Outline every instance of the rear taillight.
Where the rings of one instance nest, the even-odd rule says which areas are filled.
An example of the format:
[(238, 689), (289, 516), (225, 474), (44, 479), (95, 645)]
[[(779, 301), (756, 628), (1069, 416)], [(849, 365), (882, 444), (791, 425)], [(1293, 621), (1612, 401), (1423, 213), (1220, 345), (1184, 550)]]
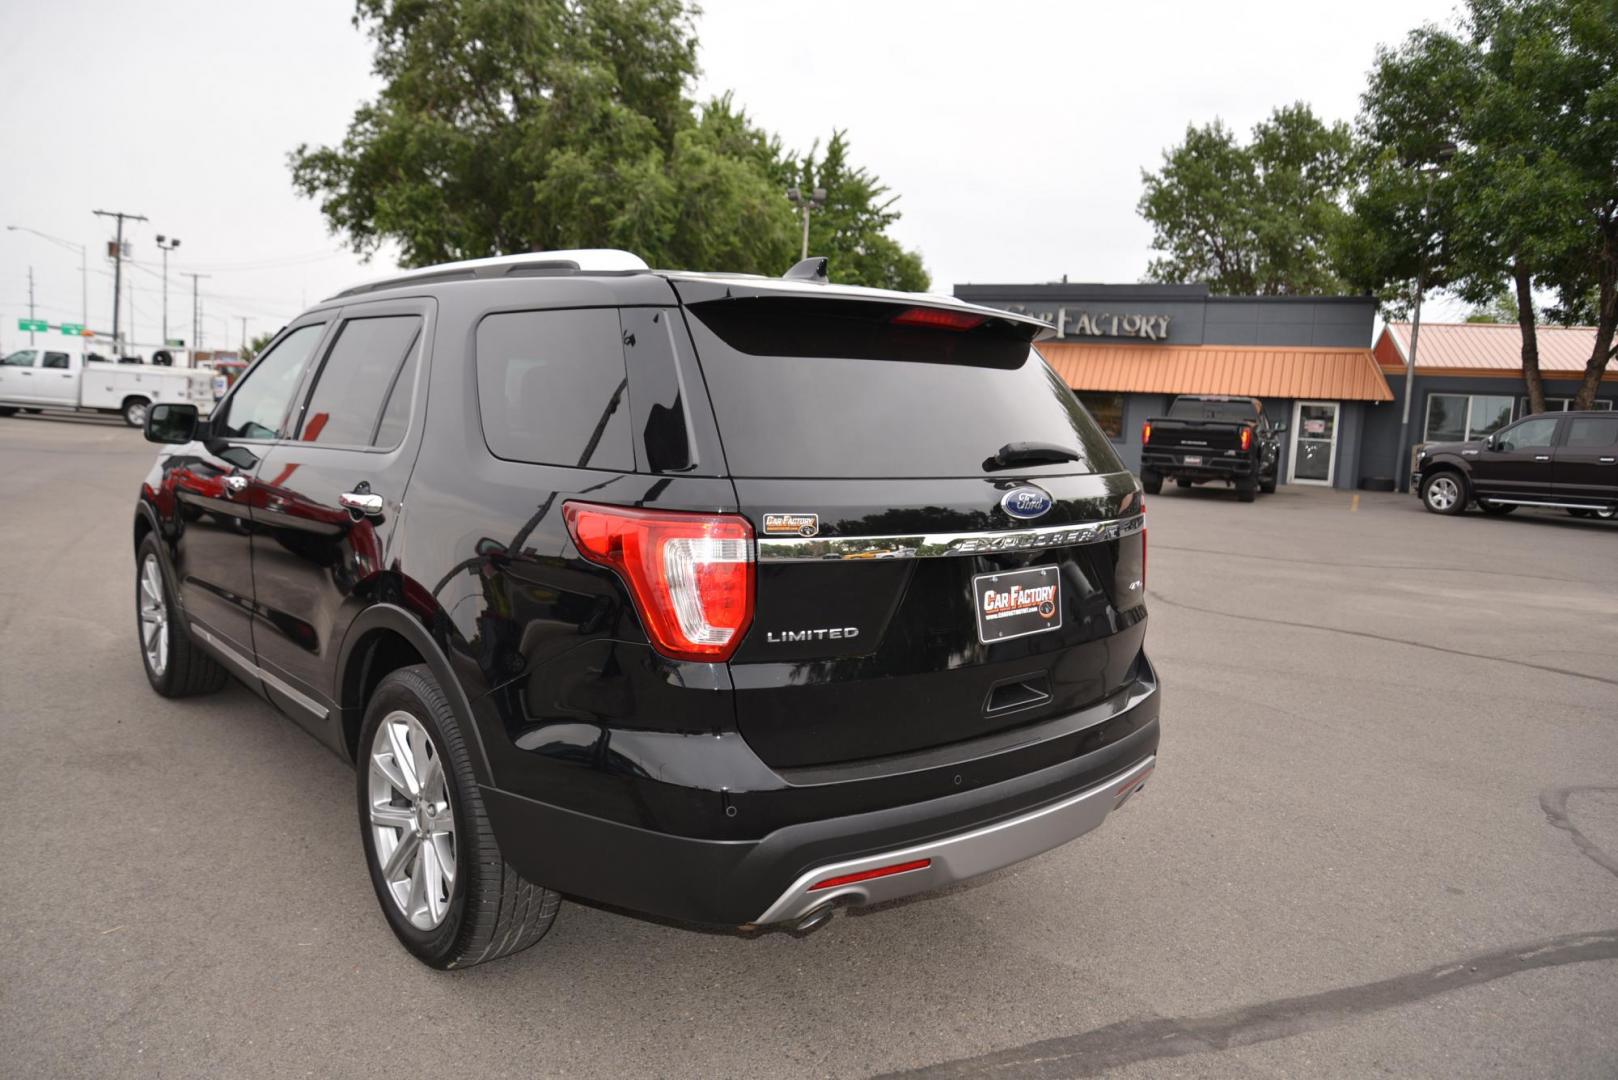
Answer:
[(972, 313), (935, 308), (914, 307), (907, 309), (892, 318), (892, 322), (897, 325), (921, 327), (958, 331), (964, 331), (976, 328), (986, 322), (986, 316)]
[(753, 529), (747, 519), (734, 515), (657, 511), (568, 502), (562, 513), (578, 551), (589, 561), (615, 570), (627, 585), (652, 645), (661, 653), (675, 659), (724, 662), (735, 652), (753, 617), (755, 579)]
[(1141, 440), (1143, 446), (1149, 444), (1151, 433), (1151, 423), (1148, 421), (1142, 423), (1142, 433)]
[(1240, 443), (1240, 450), (1244, 452), (1251, 448), (1253, 436), (1253, 429), (1249, 427), (1241, 428), (1239, 439)]

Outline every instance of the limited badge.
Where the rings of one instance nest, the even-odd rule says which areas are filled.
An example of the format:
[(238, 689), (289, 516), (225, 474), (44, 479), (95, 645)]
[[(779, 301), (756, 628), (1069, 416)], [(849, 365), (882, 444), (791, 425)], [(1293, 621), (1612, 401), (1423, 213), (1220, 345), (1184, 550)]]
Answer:
[(817, 535), (819, 530), (818, 514), (808, 513), (765, 513), (763, 520), (763, 528), (765, 535), (792, 535), (804, 537), (812, 537)]

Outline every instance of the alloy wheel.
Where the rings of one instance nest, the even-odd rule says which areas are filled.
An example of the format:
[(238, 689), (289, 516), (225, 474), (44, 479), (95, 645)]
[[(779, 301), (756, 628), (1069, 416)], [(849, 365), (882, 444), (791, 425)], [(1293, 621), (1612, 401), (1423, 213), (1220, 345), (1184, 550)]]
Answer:
[(415, 928), (428, 932), (442, 924), (454, 895), (456, 871), (455, 823), (442, 756), (423, 724), (409, 713), (398, 709), (386, 715), (376, 729), (370, 752), (368, 798), (374, 852), (384, 882), (398, 909)]
[(1460, 489), (1458, 483), (1446, 474), (1435, 479), (1429, 484), (1426, 497), (1429, 506), (1436, 510), (1445, 511), (1453, 507), (1460, 497)]
[(148, 665), (153, 675), (161, 679), (166, 669), (169, 651), (168, 611), (165, 603), (163, 577), (155, 555), (148, 554), (143, 561), (139, 581), (139, 594), (138, 598), (142, 643)]

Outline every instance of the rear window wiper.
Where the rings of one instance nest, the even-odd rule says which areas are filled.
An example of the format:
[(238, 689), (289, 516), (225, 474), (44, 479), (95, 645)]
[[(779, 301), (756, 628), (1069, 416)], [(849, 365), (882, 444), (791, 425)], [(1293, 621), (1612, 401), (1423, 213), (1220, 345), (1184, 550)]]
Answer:
[(1052, 464), (1081, 460), (1081, 454), (1075, 449), (1057, 444), (1041, 442), (1015, 442), (1004, 445), (991, 457), (985, 460), (982, 467), (987, 471), (1032, 464)]

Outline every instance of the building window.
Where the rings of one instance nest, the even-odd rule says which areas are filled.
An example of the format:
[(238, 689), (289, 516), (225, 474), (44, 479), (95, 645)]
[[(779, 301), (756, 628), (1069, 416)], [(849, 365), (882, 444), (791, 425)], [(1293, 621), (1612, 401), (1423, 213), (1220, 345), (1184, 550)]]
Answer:
[[(1573, 410), (1573, 399), (1564, 397), (1547, 397), (1545, 401), (1545, 412), (1558, 412)], [(1614, 406), (1613, 401), (1608, 399), (1596, 399), (1590, 408), (1595, 411), (1611, 411)], [(1529, 416), (1529, 400), (1526, 396), (1519, 399), (1519, 416)]]
[(1430, 394), (1428, 398), (1424, 442), (1455, 442), (1481, 438), (1503, 427), (1512, 421), (1514, 399), (1508, 396), (1482, 395)]
[(1123, 439), (1124, 406), (1124, 395), (1120, 393), (1077, 392), (1076, 395), (1100, 428), (1110, 439), (1119, 440)]

